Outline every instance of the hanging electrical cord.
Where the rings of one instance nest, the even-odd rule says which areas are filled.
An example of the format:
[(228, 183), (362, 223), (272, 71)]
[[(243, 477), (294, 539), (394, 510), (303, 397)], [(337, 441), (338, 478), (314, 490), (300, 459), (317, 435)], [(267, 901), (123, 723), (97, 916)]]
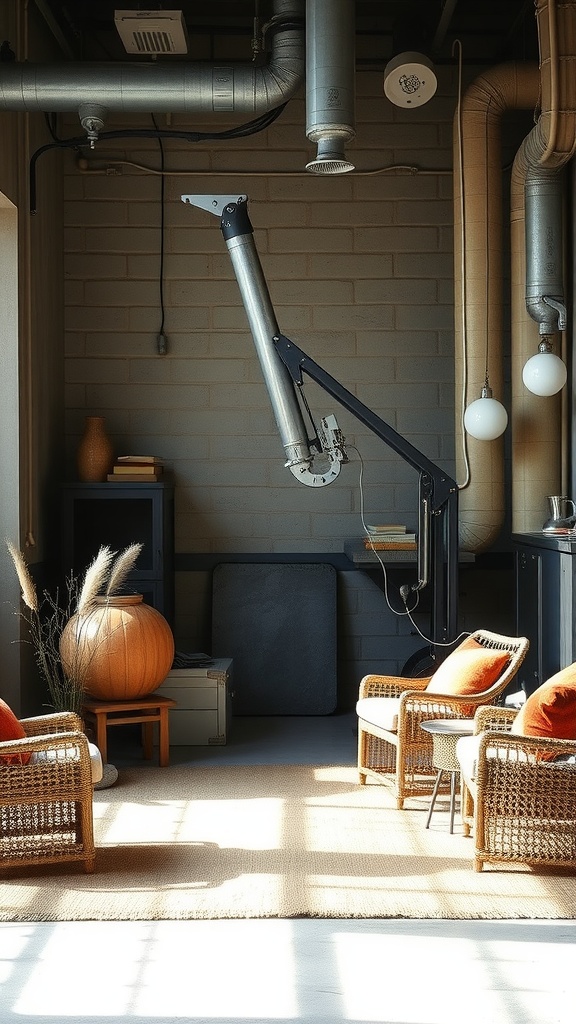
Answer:
[[(374, 543), (374, 539), (365, 521), (365, 507), (363, 481), (364, 473), (364, 462), (360, 451), (356, 445), (348, 445), (346, 450), (356, 452), (360, 465), (359, 478), (360, 518), (363, 532), (373, 553), (380, 565), (383, 578), (383, 590), (387, 606), (392, 613), (398, 617), (408, 617), (415, 630), (424, 641), (435, 647), (450, 647), (455, 643), (453, 639), (447, 642), (434, 641), (423, 632), (414, 620), (413, 615), (419, 606), (420, 596), (420, 591), (412, 592), (413, 602), (410, 608), (403, 599), (402, 608), (394, 608), (390, 598), (390, 586), (388, 574), (385, 563)], [(298, 393), (310, 421), (316, 437), (318, 433), (310, 406), (304, 391), (304, 385), (298, 388)], [(461, 634), (457, 639), (467, 633)]]
[(417, 633), (431, 648), (446, 647), (451, 647), (462, 638), (469, 635), (468, 631), (461, 632), (457, 637), (445, 642), (433, 640), (422, 631), (413, 617), (419, 605), (419, 592), (413, 592), (414, 601), (411, 607), (404, 603), (402, 610), (395, 608), (391, 602), (389, 594), (389, 583), (388, 574), (385, 563), (374, 543), (372, 535), (365, 521), (365, 509), (363, 484), (364, 464), (360, 450), (354, 445), (348, 445), (346, 450), (356, 452), (360, 462), (359, 483), (360, 507), (360, 518), (365, 537), (370, 541), (370, 548), (380, 565), (384, 582), (383, 591), (387, 606), (392, 613), (398, 617), (407, 617)]
[[(167, 339), (164, 332), (165, 316), (164, 291), (164, 265), (165, 243), (165, 178), (164, 174), (165, 156), (162, 138), (159, 134), (158, 139), (160, 154), (160, 169), (161, 173), (160, 186), (160, 247), (159, 280), (160, 323), (157, 338), (157, 350), (159, 355), (165, 355), (167, 351)], [(154, 127), (158, 132), (158, 126), (153, 113), (151, 116)]]
[[(194, 143), (208, 141), (226, 141), (248, 137), (266, 129), (280, 116), (286, 105), (286, 102), (249, 122), (220, 132), (185, 132), (177, 130), (131, 129), (100, 132), (99, 141), (116, 139), (137, 138), (176, 139)], [(36, 165), (39, 158), (46, 152), (55, 148), (69, 148), (81, 150), (90, 144), (84, 135), (67, 139), (54, 138), (52, 142), (38, 148), (31, 156), (29, 168), (30, 202), (30, 213), (36, 213)]]
[[(363, 481), (364, 473), (364, 460), (358, 447), (354, 445), (349, 445), (346, 450), (356, 452), (360, 463), (359, 478), (360, 512), (360, 517), (363, 530), (366, 537), (370, 540), (370, 544), (372, 551), (380, 565), (382, 572), (384, 586), (383, 590), (387, 606), (392, 613), (399, 617), (409, 616), (409, 610), (404, 606), (400, 609), (394, 608), (391, 602), (389, 594), (389, 582), (387, 570), (384, 562), (380, 555), (379, 551), (375, 548), (370, 532), (365, 521), (365, 511)], [(415, 608), (419, 599), (416, 593), (416, 599)]]
[(455, 40), (452, 49), (452, 56), (458, 48), (458, 74), (456, 118), (457, 132), (459, 193), (461, 234), (460, 235), (460, 267), (461, 295), (462, 365), (461, 406), (460, 412), (462, 443), (462, 451), (465, 470), (465, 478), (463, 483), (458, 485), (459, 489), (464, 489), (470, 485), (470, 466), (466, 431), (464, 427), (464, 420), (468, 384), (467, 373), (467, 341), (466, 306), (467, 299), (466, 286), (466, 266), (465, 243), (466, 234), (464, 192), (463, 142), (462, 137), (462, 45), (460, 40)]
[(57, 115), (53, 113), (45, 113), (44, 117), (46, 125), (48, 129), (50, 135), (54, 141), (60, 141), (56, 133), (56, 123)]

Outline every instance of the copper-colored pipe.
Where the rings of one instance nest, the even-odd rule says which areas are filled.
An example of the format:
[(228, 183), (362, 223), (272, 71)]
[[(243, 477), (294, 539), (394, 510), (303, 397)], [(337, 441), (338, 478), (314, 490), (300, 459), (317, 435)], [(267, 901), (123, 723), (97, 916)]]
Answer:
[[(519, 151), (513, 169), (511, 207), (512, 307), (512, 527), (515, 532), (540, 530), (545, 512), (545, 495), (559, 492), (565, 460), (562, 445), (562, 397), (538, 398), (525, 390), (521, 377), (523, 363), (538, 350), (538, 327), (526, 313), (525, 290), (524, 184), (527, 168), (540, 166), (560, 171), (576, 152), (576, 1), (537, 0), (536, 11), (539, 31), (541, 70), (529, 65), (503, 65), (480, 76), (467, 91), (462, 104), (463, 200), (455, 173), (455, 203), (456, 387), (466, 380), (465, 404), (479, 397), (487, 363), (494, 397), (502, 400), (502, 232), (501, 117), (506, 110), (535, 108), (540, 94), (541, 115)], [(457, 479), (467, 481), (460, 494), (460, 543), (463, 550), (482, 551), (496, 540), (504, 521), (504, 467), (502, 439), (487, 443), (464, 435), (460, 407), (456, 419)]]
[[(455, 339), (456, 385), (458, 393), (463, 379), (467, 381), (465, 405), (479, 397), (485, 378), (486, 361), (495, 398), (502, 400), (503, 366), (502, 280), (503, 276), (502, 238), (503, 226), (501, 135), (501, 118), (507, 110), (533, 108), (538, 100), (539, 81), (537, 65), (504, 64), (478, 76), (463, 98), (461, 115), (463, 164), (462, 169), (463, 197), (458, 174), (454, 179), (455, 263)], [(482, 551), (496, 540), (504, 521), (504, 458), (503, 439), (488, 443), (464, 435), (460, 406), (455, 424), (457, 480), (470, 479), (460, 493), (460, 545), (463, 550)], [(459, 167), (458, 132), (455, 128), (454, 166)]]

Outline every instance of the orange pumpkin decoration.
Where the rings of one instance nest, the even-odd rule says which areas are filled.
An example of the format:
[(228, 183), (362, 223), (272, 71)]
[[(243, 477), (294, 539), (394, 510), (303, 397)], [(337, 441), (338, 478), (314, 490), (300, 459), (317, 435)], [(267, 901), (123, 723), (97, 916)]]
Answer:
[(87, 693), (93, 697), (105, 700), (131, 700), (143, 697), (154, 691), (166, 677), (172, 666), (174, 654), (174, 640), (170, 627), (165, 619), (157, 610), (143, 602), (143, 596), (139, 594), (96, 598), (95, 605), (86, 614), (73, 616), (64, 627), (60, 643), (60, 655), (65, 672), (81, 681)]

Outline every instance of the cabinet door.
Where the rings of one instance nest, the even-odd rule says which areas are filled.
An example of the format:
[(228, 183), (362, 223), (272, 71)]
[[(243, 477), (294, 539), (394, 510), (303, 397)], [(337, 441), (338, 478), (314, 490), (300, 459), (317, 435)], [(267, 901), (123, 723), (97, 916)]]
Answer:
[(543, 682), (561, 668), (559, 601), (559, 558), (557, 552), (519, 547), (516, 553), (516, 587), (517, 633), (529, 637), (530, 649), (516, 679), (528, 695)]
[(63, 487), (62, 554), (61, 561), (63, 573), (81, 576), (103, 544), (115, 551), (122, 550), (132, 543), (141, 543), (143, 547), (136, 564), (127, 581), (128, 589), (143, 593), (145, 601), (155, 607), (171, 622), (173, 615), (173, 490), (170, 484), (124, 484), (109, 483), (71, 485)]

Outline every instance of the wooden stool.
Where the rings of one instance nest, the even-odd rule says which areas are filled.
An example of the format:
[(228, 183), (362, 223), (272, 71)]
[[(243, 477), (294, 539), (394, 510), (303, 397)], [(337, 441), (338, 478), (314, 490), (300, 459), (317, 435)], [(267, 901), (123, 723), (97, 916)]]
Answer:
[(84, 719), (95, 727), (95, 741), (100, 751), (103, 762), (107, 763), (107, 727), (127, 724), (142, 723), (142, 742), (145, 759), (151, 759), (153, 752), (153, 731), (154, 723), (159, 722), (159, 766), (164, 767), (169, 765), (169, 727), (168, 712), (177, 702), (172, 699), (153, 694), (146, 697), (129, 701), (114, 701), (88, 700), (83, 703), (82, 712)]

